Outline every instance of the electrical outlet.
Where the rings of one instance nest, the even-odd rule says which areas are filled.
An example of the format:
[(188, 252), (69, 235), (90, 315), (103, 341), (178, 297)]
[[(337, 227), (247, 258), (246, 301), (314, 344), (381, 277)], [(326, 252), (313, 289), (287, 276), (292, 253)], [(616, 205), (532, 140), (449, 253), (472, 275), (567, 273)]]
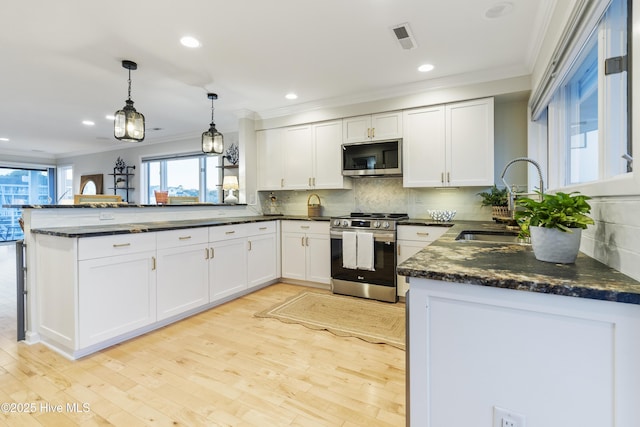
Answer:
[(524, 415), (516, 413), (510, 410), (495, 406), (494, 405), (493, 418), (493, 427), (526, 427), (525, 422), (526, 420)]

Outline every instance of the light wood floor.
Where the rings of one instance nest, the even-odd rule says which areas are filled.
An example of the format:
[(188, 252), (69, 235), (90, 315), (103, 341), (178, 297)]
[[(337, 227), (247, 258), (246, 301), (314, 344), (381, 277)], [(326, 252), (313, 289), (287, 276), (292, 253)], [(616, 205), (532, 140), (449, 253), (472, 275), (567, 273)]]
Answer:
[[(15, 317), (2, 313), (0, 320), (0, 403), (30, 404), (36, 410), (32, 414), (0, 412), (0, 425), (21, 426), (117, 425), (122, 426), (150, 425), (167, 426), (403, 426), (405, 422), (405, 352), (391, 346), (367, 343), (355, 338), (337, 337), (328, 332), (311, 330), (299, 325), (284, 324), (277, 320), (253, 318), (253, 314), (300, 292), (303, 288), (294, 285), (276, 284), (209, 311), (77, 361), (69, 361), (42, 345), (29, 346), (15, 341)], [(66, 404), (87, 405), (88, 412), (68, 412)], [(62, 404), (62, 413), (45, 408)], [(4, 303), (7, 294), (3, 289), (0, 294)], [(13, 293), (16, 284), (9, 283)]]

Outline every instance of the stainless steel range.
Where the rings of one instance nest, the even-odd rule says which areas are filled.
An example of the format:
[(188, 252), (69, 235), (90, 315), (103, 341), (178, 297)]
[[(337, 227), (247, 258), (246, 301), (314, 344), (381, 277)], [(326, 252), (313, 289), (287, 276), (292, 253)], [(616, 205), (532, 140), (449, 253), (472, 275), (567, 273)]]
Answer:
[(332, 218), (330, 230), (331, 240), (331, 263), (332, 289), (333, 293), (355, 296), (389, 302), (397, 302), (396, 259), (396, 235), (397, 221), (408, 218), (407, 213), (353, 213), (348, 216)]

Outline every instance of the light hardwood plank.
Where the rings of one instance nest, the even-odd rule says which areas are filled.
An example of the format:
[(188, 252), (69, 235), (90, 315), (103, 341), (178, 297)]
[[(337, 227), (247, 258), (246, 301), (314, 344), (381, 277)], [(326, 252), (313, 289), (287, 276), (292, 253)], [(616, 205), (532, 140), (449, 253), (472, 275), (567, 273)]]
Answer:
[(0, 414), (0, 425), (48, 426), (52, 425), (115, 426), (157, 425), (186, 426), (404, 426), (405, 412), (405, 352), (391, 346), (368, 343), (355, 338), (338, 337), (328, 332), (313, 330), (294, 324), (285, 324), (275, 319), (255, 318), (254, 314), (304, 290), (300, 285), (276, 284), (190, 318), (76, 361), (70, 361), (42, 345), (29, 346), (15, 341), (15, 324), (10, 327), (7, 312), (0, 319), (0, 400), (12, 402), (87, 403), (90, 410), (84, 413), (68, 413)]

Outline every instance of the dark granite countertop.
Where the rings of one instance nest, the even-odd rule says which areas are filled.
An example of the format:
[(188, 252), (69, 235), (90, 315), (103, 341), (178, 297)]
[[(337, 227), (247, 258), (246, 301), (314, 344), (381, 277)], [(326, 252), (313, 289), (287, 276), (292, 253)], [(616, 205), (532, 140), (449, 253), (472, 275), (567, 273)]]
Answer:
[(495, 243), (471, 241), (456, 241), (455, 237), (463, 230), (505, 230), (505, 226), (489, 222), (472, 222), (456, 221), (449, 231), (432, 244), (401, 264), (397, 270), (400, 275), (444, 281), (551, 294), (636, 304), (640, 304), (640, 282), (629, 277), (584, 254), (580, 253), (574, 264), (554, 264), (536, 260), (530, 245), (522, 244)]
[(73, 238), (80, 237), (92, 237), (121, 234), (151, 232), (203, 227), (260, 222), (276, 220), (324, 221), (329, 221), (330, 217), (283, 216), (285, 215), (280, 215), (276, 216), (257, 216), (235, 217), (221, 217), (208, 219), (204, 219), (165, 221), (157, 221), (142, 223), (118, 224), (112, 224), (85, 226), (75, 226), (43, 228), (32, 229), (31, 232), (35, 234), (43, 234), (61, 237)]

